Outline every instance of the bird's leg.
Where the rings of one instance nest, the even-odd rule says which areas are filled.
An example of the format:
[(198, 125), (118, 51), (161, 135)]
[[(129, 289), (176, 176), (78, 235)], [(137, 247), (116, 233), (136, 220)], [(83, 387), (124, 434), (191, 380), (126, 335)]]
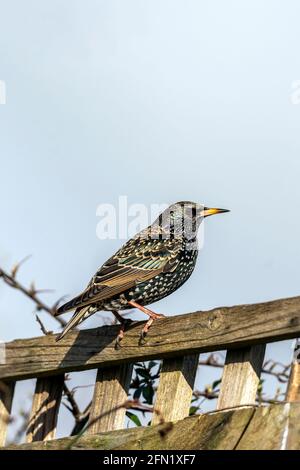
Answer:
[(111, 311), (117, 320), (118, 321), (119, 321), (121, 325), (118, 335), (116, 339), (115, 345), (115, 349), (120, 349), (121, 347), (121, 342), (124, 336), (125, 327), (133, 321), (129, 319), (125, 319), (115, 310), (113, 310)]
[(124, 322), (124, 318), (119, 314), (117, 310), (112, 310), (111, 313), (115, 316), (116, 320), (120, 322), (122, 324)]
[(140, 340), (143, 341), (151, 326), (156, 319), (164, 318), (165, 316), (166, 315), (156, 313), (147, 308), (140, 305), (134, 301), (130, 301), (127, 303), (136, 308), (137, 308), (150, 317), (149, 318), (149, 319), (144, 326), (141, 333), (141, 337)]

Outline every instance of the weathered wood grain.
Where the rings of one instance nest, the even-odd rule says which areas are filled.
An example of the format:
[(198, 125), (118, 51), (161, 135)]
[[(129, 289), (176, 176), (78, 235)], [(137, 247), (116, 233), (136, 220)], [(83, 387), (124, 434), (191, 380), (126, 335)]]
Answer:
[(289, 381), (287, 391), (286, 397), (287, 401), (291, 402), (300, 401), (300, 363), (294, 363), (292, 364)]
[(221, 409), (243, 405), (255, 404), (257, 391), (265, 353), (265, 344), (261, 344), (241, 349), (228, 351), (227, 352), (220, 388), (220, 392), (218, 398), (217, 409)]
[(167, 358), (204, 352), (226, 349), (235, 349), (251, 345), (281, 340), (300, 336), (300, 297), (296, 297), (258, 304), (219, 308), (206, 312), (198, 312), (162, 319), (154, 323), (147, 337), (146, 345), (139, 345), (139, 336), (142, 323), (138, 322), (130, 326), (127, 330), (120, 350), (115, 349), (115, 339), (118, 333), (118, 326), (105, 326), (100, 328), (70, 333), (61, 341), (56, 344), (54, 335), (49, 335), (37, 338), (13, 341), (6, 344), (6, 363), (0, 365), (0, 379), (18, 380), (27, 378), (116, 365), (121, 363), (160, 358)]
[(5, 444), (7, 432), (11, 410), (13, 397), (14, 394), (15, 382), (9, 382), (1, 381), (0, 384), (0, 446), (4, 446)]
[(160, 432), (165, 425), (160, 425), (119, 430), (92, 435), (84, 435), (75, 441), (70, 437), (49, 441), (18, 445), (11, 445), (0, 449), (27, 450), (31, 449), (40, 450), (50, 450), (70, 448), (84, 450), (92, 449), (105, 450), (221, 450), (278, 450), (282, 449), (300, 450), (300, 403), (286, 403), (273, 405), (266, 407), (247, 407), (223, 411), (219, 411), (198, 416), (189, 417), (174, 423), (172, 428), (162, 437)]
[(54, 439), (56, 430), (57, 419), (62, 395), (64, 380), (64, 375), (47, 378), (41, 378), (37, 379), (34, 396), (33, 397), (32, 407), (26, 434), (26, 442), (39, 441)]
[[(249, 408), (247, 409), (234, 410), (190, 417), (179, 421), (173, 424), (172, 428), (167, 429), (168, 424), (144, 427), (139, 427), (109, 432), (93, 435), (84, 435), (74, 442), (74, 438), (65, 438), (52, 441), (43, 442), (6, 447), (5, 449), (28, 450), (28, 449), (45, 450), (64, 449), (68, 448), (84, 450), (90, 449), (107, 450), (207, 450), (215, 449), (224, 450), (230, 450), (235, 448), (253, 415), (254, 410)], [(161, 430), (168, 430), (162, 438)], [(73, 439), (74, 445), (71, 444)]]
[(99, 369), (97, 375), (89, 421), (90, 424), (87, 430), (87, 433), (92, 434), (120, 429), (124, 428), (124, 421), (126, 412), (125, 408), (117, 408), (127, 400), (129, 388), (131, 380), (133, 365), (131, 364), (122, 364), (124, 365), (114, 367), (107, 369)]
[(284, 437), (286, 441), (282, 443), (286, 445), (286, 449), (291, 450), (300, 450), (300, 403), (298, 402), (290, 405), (289, 410), (288, 431), (287, 429), (286, 434)]
[(296, 348), (294, 352), (295, 356), (295, 358), (292, 363), (291, 368), (289, 380), (286, 393), (286, 400), (290, 402), (295, 402), (300, 401), (300, 352), (298, 340), (296, 344)]
[[(258, 408), (236, 447), (237, 450), (268, 450), (272, 449), (277, 450), (283, 450), (287, 449), (287, 442), (289, 430), (289, 421), (291, 409), (291, 404), (286, 403), (281, 405), (272, 405), (268, 407), (260, 407)], [(294, 407), (299, 409), (299, 405), (293, 404)], [(299, 423), (297, 425), (299, 429)]]
[(188, 416), (190, 408), (194, 383), (200, 355), (196, 354), (195, 355), (185, 356), (178, 358), (164, 360), (162, 366), (159, 379), (159, 384), (154, 405), (155, 409), (160, 413), (153, 413), (152, 424), (158, 424), (162, 416), (165, 421), (175, 421), (180, 420)]

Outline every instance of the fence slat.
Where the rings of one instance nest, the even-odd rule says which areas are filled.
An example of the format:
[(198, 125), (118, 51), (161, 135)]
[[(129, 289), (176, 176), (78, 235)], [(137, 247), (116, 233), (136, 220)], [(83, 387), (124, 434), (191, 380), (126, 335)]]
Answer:
[(133, 367), (132, 363), (107, 369), (98, 369), (89, 421), (89, 428), (87, 429), (87, 433), (92, 434), (119, 429), (123, 429), (126, 410), (123, 408), (115, 409), (127, 400)]
[(12, 404), (15, 386), (15, 382), (10, 382), (0, 381), (0, 446), (4, 446), (6, 439), (7, 431)]
[(37, 379), (29, 421), (26, 438), (27, 442), (40, 441), (44, 441), (54, 439), (56, 430), (57, 418), (63, 390), (64, 376), (60, 375), (49, 378), (41, 378)]
[(294, 362), (292, 365), (290, 375), (287, 391), (286, 396), (286, 400), (290, 402), (299, 402), (300, 400), (300, 363)]
[(286, 394), (286, 400), (289, 402), (295, 402), (300, 401), (300, 341), (299, 337), (296, 341), (294, 352), (294, 358), (292, 363), (291, 368)]
[(177, 358), (164, 360), (163, 363), (160, 374), (158, 389), (154, 406), (159, 412), (159, 414), (153, 412), (152, 424), (154, 425), (159, 423), (160, 415), (164, 418), (165, 421), (176, 421), (184, 418), (188, 416), (191, 403), (193, 388), (200, 355), (196, 354)]
[(257, 345), (251, 347), (235, 350), (227, 351), (217, 406), (217, 410), (242, 405), (255, 404), (256, 395), (263, 363), (265, 352), (265, 345)]

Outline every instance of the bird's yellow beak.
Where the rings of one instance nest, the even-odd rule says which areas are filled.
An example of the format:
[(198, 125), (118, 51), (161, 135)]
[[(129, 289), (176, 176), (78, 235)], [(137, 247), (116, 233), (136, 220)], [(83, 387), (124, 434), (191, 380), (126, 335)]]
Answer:
[(203, 210), (201, 215), (204, 217), (205, 217), (221, 213), (230, 212), (230, 210), (218, 208), (206, 208), (206, 206)]

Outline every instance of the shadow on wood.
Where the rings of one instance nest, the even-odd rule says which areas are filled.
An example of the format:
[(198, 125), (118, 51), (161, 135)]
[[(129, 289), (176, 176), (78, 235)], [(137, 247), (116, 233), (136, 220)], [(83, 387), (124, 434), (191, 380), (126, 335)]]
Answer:
[[(86, 450), (90, 449), (107, 450), (163, 450), (208, 450), (283, 449), (300, 450), (300, 403), (288, 403), (266, 407), (255, 407), (251, 406), (238, 409), (225, 410), (187, 418), (174, 423), (171, 430), (162, 437), (160, 431), (163, 425), (133, 428), (107, 432), (93, 435), (84, 435), (74, 442), (74, 449)], [(2, 449), (9, 449), (26, 450), (30, 449), (43, 450), (65, 449), (72, 446), (72, 437), (57, 439), (57, 440), (18, 445), (12, 445)]]

